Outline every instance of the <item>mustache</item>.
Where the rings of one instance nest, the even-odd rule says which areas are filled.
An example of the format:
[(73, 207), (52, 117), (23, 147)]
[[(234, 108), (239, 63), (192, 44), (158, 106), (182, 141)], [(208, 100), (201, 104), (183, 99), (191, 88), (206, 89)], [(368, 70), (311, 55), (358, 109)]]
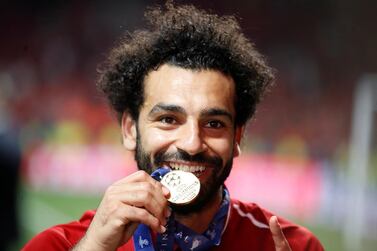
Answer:
[(177, 152), (171, 153), (160, 152), (155, 155), (155, 159), (154, 161), (156, 166), (160, 166), (161, 165), (165, 162), (172, 161), (179, 161), (196, 162), (196, 163), (212, 165), (217, 166), (222, 166), (222, 162), (223, 162), (221, 158), (216, 156), (206, 156), (206, 155), (202, 153), (194, 154), (196, 155), (191, 155), (184, 151), (178, 148)]

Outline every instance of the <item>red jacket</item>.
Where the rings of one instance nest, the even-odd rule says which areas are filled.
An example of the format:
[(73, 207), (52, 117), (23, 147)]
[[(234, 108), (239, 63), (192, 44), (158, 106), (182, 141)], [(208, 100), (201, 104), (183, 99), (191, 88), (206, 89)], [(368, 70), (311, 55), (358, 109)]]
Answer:
[[(220, 246), (211, 248), (211, 251), (230, 250), (247, 250), (270, 251), (275, 251), (274, 244), (268, 225), (268, 220), (273, 214), (253, 203), (245, 203), (235, 200), (231, 200), (230, 212), (228, 216), (224, 232), (222, 236)], [(29, 241), (22, 250), (27, 251), (41, 250), (48, 251), (58, 251), (69, 250), (82, 238), (94, 217), (95, 211), (86, 211), (80, 220), (60, 225), (54, 226), (42, 232)], [(279, 222), (282, 228), (283, 232), (293, 251), (303, 250), (308, 251), (320, 251), (324, 250), (317, 238), (310, 232), (304, 228), (279, 217)], [(134, 250), (132, 238), (126, 244), (116, 250), (120, 251), (129, 251)]]

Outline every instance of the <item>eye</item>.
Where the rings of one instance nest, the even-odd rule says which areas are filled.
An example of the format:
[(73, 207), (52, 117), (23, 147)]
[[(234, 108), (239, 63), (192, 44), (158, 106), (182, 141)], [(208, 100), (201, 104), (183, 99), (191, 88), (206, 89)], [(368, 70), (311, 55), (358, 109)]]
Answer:
[(209, 121), (206, 125), (206, 127), (211, 128), (216, 128), (214, 129), (222, 128), (224, 127), (224, 123), (220, 121), (216, 120), (213, 120)]
[(176, 119), (175, 118), (166, 116), (167, 117), (163, 117), (159, 118), (159, 121), (165, 124), (174, 124), (176, 123)]

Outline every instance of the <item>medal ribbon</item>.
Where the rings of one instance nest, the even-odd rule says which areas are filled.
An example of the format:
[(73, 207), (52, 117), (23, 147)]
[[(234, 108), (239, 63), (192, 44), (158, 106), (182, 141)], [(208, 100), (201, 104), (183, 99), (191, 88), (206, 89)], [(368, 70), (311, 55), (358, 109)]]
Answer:
[[(174, 220), (173, 212), (168, 221), (166, 227), (167, 229), (165, 233), (157, 235), (157, 245), (156, 249), (159, 251), (172, 251), (174, 246), (174, 240), (180, 246), (183, 251), (203, 251), (208, 249), (211, 247), (220, 245), (221, 237), (230, 203), (229, 191), (225, 187), (223, 200), (219, 209), (215, 215), (207, 230), (203, 234), (199, 234), (187, 227)], [(140, 223), (133, 236), (134, 246), (136, 251), (154, 251), (151, 235), (149, 227)], [(170, 170), (165, 168), (159, 168), (150, 175), (158, 181)]]
[[(154, 251), (153, 243), (149, 227), (147, 225), (143, 224), (139, 224), (133, 235), (133, 239), (134, 245), (136, 251)], [(165, 168), (160, 168), (156, 170), (150, 175), (155, 179), (155, 180), (160, 181), (163, 176), (170, 171), (169, 169)], [(165, 231), (168, 232), (169, 230)]]

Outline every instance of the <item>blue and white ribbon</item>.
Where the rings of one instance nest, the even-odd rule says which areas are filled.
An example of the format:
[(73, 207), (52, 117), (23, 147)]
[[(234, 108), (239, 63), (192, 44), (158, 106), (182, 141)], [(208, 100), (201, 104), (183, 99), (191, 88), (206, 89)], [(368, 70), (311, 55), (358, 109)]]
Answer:
[[(133, 236), (134, 246), (136, 251), (152, 251), (156, 250), (161, 251), (172, 251), (174, 246), (174, 242), (179, 245), (183, 251), (202, 251), (207, 250), (211, 247), (220, 245), (222, 232), (224, 227), (230, 203), (230, 199), (228, 190), (225, 187), (223, 200), (219, 209), (215, 215), (208, 228), (203, 234), (199, 234), (187, 227), (174, 220), (174, 211), (169, 218), (166, 226), (167, 230), (165, 233), (157, 235), (157, 242), (155, 247), (154, 247), (149, 227), (140, 223)], [(160, 181), (163, 176), (171, 170), (164, 168), (159, 168), (150, 175), (157, 180)]]

